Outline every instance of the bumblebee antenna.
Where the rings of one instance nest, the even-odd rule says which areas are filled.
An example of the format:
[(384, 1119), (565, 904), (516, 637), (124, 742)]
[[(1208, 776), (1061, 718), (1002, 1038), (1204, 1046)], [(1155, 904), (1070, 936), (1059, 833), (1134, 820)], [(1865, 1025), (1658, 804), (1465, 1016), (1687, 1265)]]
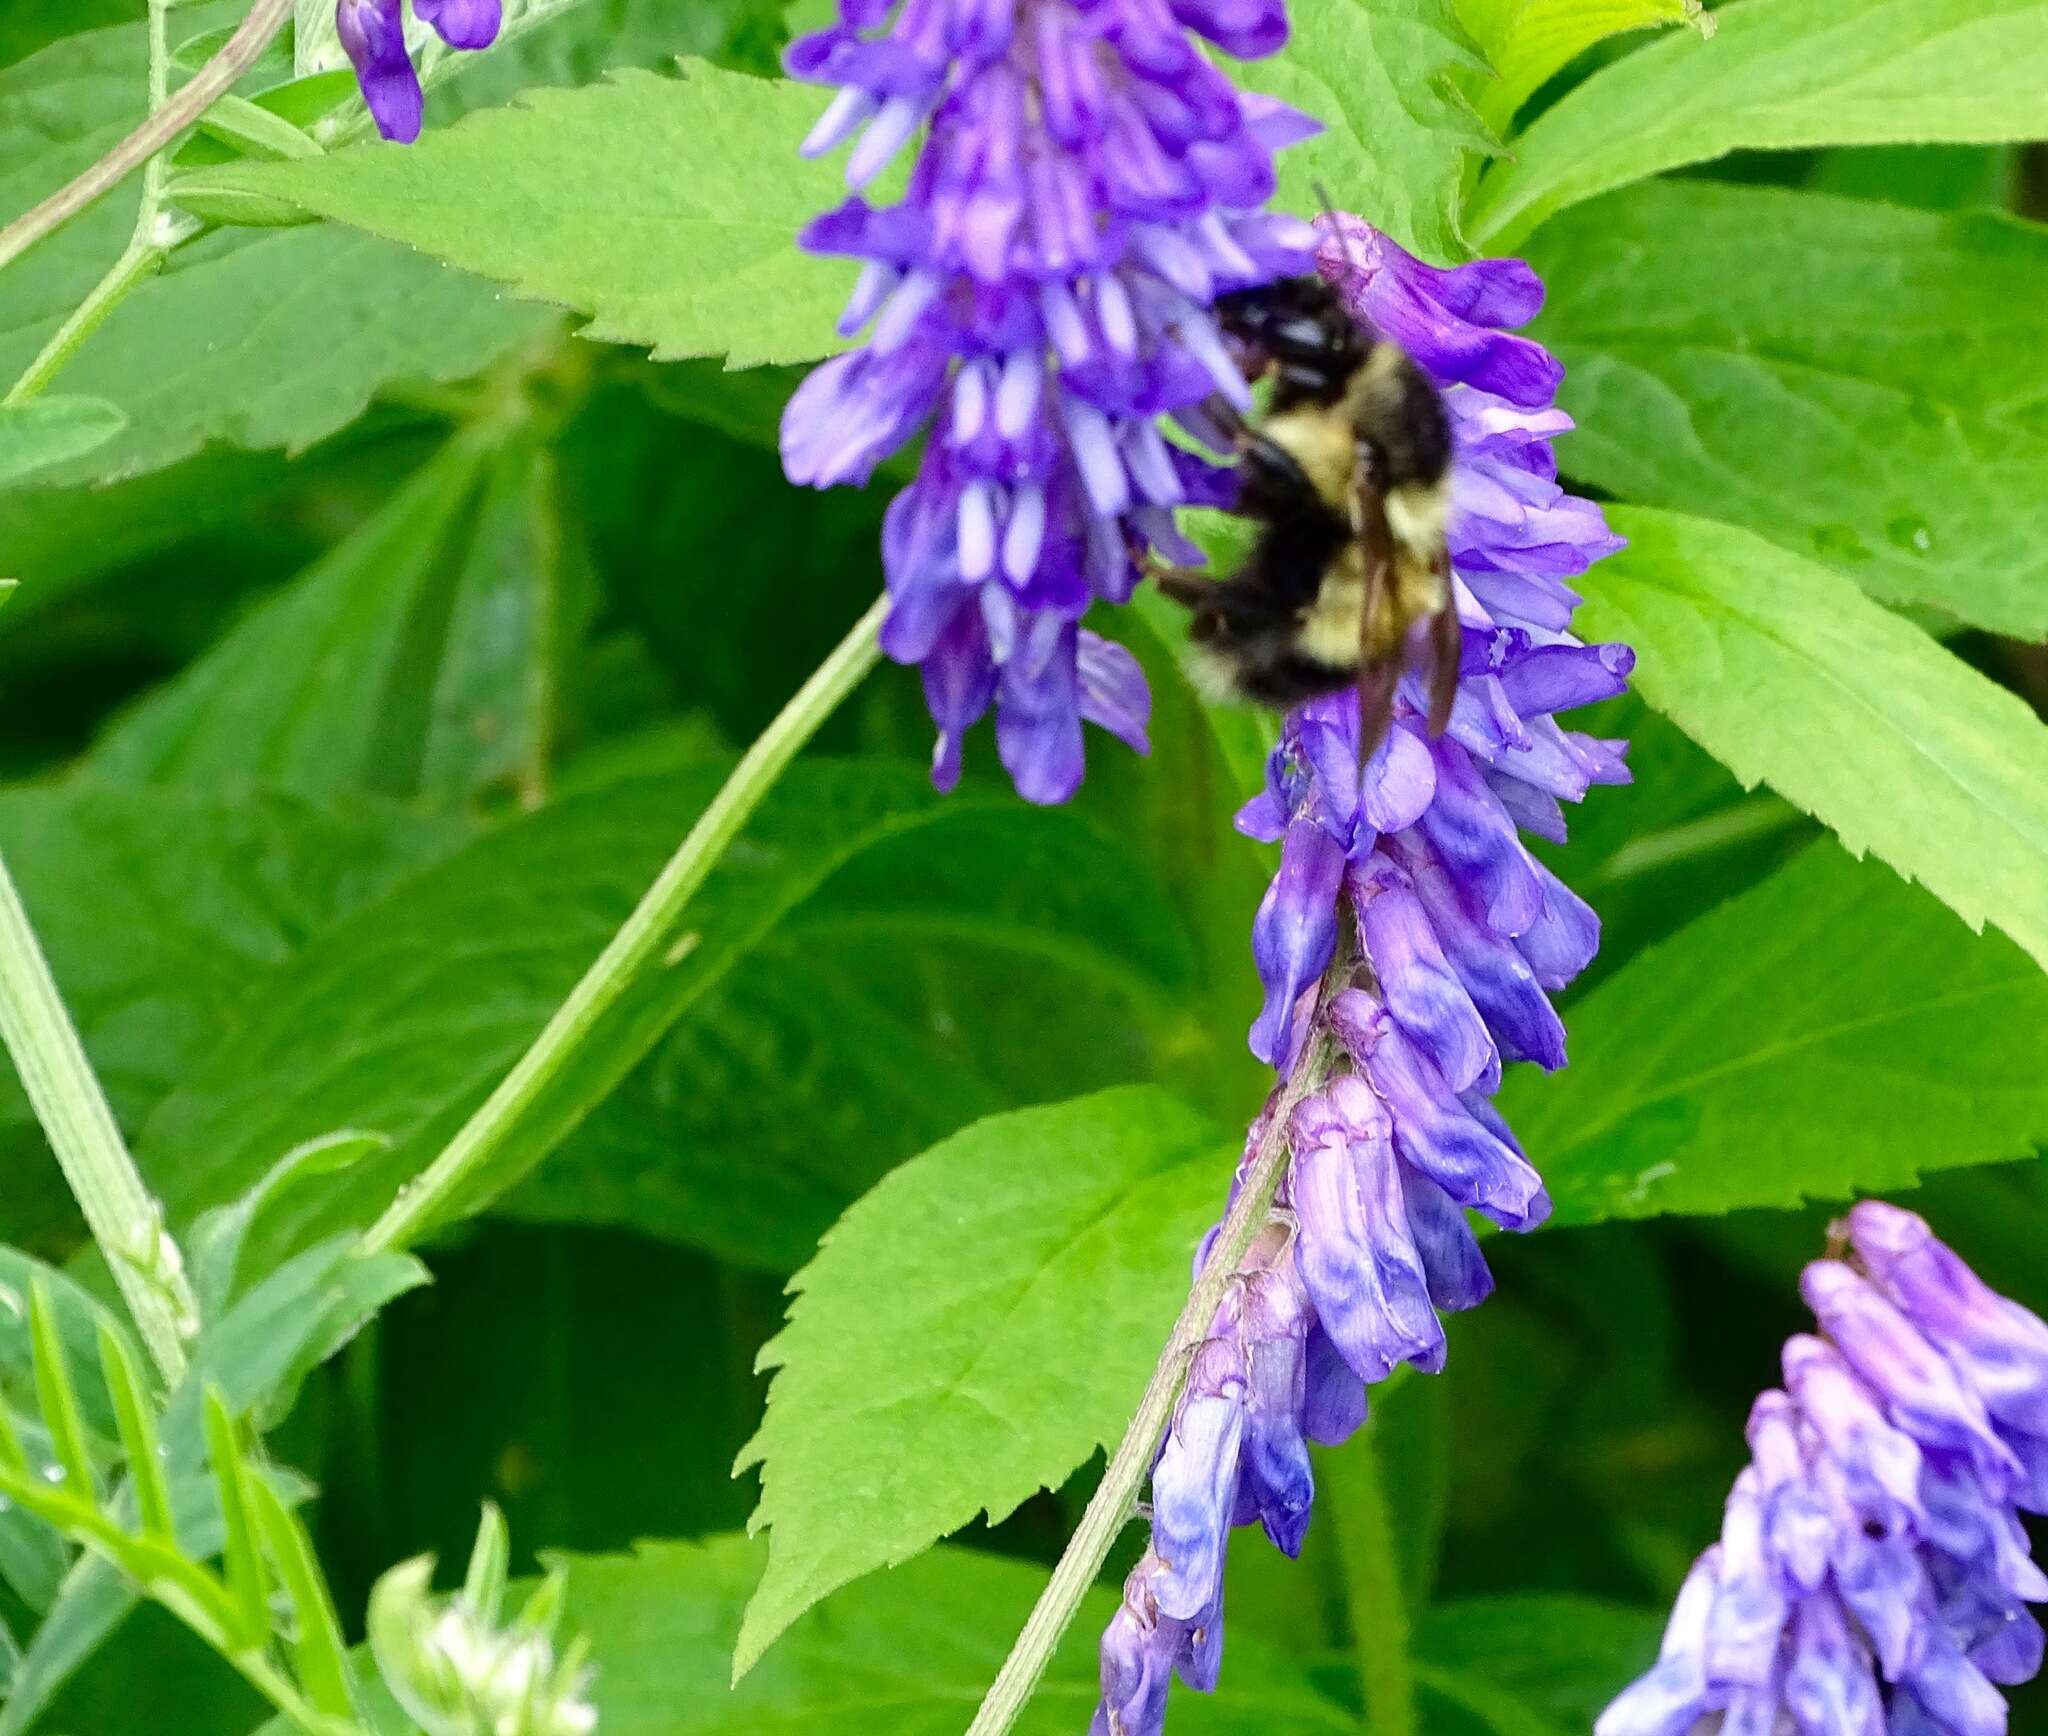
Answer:
[(1365, 277), (1365, 269), (1352, 250), (1349, 237), (1339, 222), (1339, 214), (1325, 183), (1318, 180), (1312, 183), (1312, 188), (1322, 209), (1322, 215), (1328, 219), (1329, 232), (1350, 272), (1361, 280)]

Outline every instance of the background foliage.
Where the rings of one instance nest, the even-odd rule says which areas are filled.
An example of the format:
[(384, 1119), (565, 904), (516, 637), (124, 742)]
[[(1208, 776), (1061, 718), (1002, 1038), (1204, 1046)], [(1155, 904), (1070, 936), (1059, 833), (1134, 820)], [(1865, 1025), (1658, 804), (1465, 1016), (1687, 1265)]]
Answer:
[[(214, 1372), (280, 1420), (281, 1502), (300, 1502), (353, 1638), (372, 1578), (402, 1556), (464, 1547), (482, 1494), (503, 1504), (522, 1548), (567, 1558), (571, 1621), (596, 1633), (608, 1733), (955, 1731), (988, 1679), (1142, 1383), (1263, 1082), (1241, 1039), (1255, 996), (1244, 933), (1265, 866), (1227, 821), (1257, 773), (1261, 725), (1200, 707), (1142, 609), (1117, 620), (1160, 694), (1151, 761), (1100, 752), (1071, 812), (1024, 811), (984, 762), (952, 800), (930, 794), (915, 683), (884, 671), (835, 718), (693, 902), (673, 963), (520, 1129), (426, 1265), (319, 1266), (437, 1151), (539, 1028), (745, 747), (872, 598), (884, 489), (816, 496), (783, 484), (771, 438), (794, 368), (828, 348), (844, 276), (790, 246), (836, 176), (791, 154), (820, 99), (774, 80), (779, 48), (814, 0), (586, 0), (556, 7), (435, 87), (418, 148), (372, 148), (312, 41), (280, 45), (245, 86), (338, 148), (267, 164), (200, 140), (181, 159), (188, 208), (226, 218), (136, 290), (34, 406), (0, 412), (0, 569), (22, 581), (0, 627), (0, 840), (141, 1164), (181, 1230), (256, 1185), (291, 1146), (348, 1127), (380, 1135), (344, 1169), (298, 1176), (252, 1218), (240, 1268), (262, 1370), (216, 1346)], [(1567, 361), (1565, 467), (1632, 542), (1591, 575), (1585, 632), (1639, 646), (1638, 690), (1601, 724), (1635, 740), (1636, 788), (1596, 795), (1553, 860), (1606, 920), (1606, 949), (1569, 1004), (1571, 1070), (1510, 1080), (1505, 1106), (1559, 1199), (1557, 1226), (1493, 1253), (1501, 1293), (1454, 1327), (1450, 1375), (1388, 1389), (1368, 1448), (1397, 1514), (1405, 1612), (1349, 1606), (1344, 1541), (1357, 1464), (1321, 1465), (1333, 1516), (1290, 1572), (1261, 1546), (1235, 1551), (1228, 1692), (1174, 1714), (1186, 1732), (1355, 1730), (1354, 1631), (1406, 1619), (1430, 1736), (1572, 1733), (1646, 1660), (1682, 1567), (1708, 1536), (1832, 1201), (1902, 1189), (1993, 1282), (2040, 1308), (2048, 1125), (2048, 541), (2048, 156), (2048, 8), (2034, 0), (1730, 0), (1295, 0), (1296, 43), (1250, 77), (1331, 124), (1288, 162), (1284, 200), (1311, 209), (1313, 181), (1430, 258), (1523, 251), (1552, 286), (1536, 333)], [(0, 1512), (0, 1731), (245, 1733), (267, 1710), (208, 1650), (17, 1512)], [(13, 0), (0, 20), (0, 214), (25, 209), (120, 138), (142, 111), (145, 27), (132, 0)], [(100, 1275), (13, 1079), (0, 1086), (0, 1239), (61, 1268), (93, 1453), (121, 1438), (90, 1353)], [(17, 375), (124, 245), (135, 204), (123, 191), (0, 274), (0, 377)], [(1083, 1727), (1099, 1592), (1024, 1727)], [(200, 58), (236, 10), (202, 0), (171, 15)], [(30, 1360), (21, 1326), (0, 1331), (0, 1379), (18, 1402)], [(758, 1464), (774, 1567), (743, 1538)], [(300, 1283), (333, 1303), (280, 1338)]]

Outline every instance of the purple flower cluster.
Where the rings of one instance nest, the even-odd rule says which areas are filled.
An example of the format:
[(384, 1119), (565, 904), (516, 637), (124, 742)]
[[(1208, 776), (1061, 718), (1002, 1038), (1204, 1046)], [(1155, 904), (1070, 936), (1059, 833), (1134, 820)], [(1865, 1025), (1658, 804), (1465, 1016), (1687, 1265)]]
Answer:
[(2048, 1600), (2048, 1578), (2031, 1559), (2018, 1511), (2048, 1512), (2048, 1324), (1989, 1288), (1913, 1214), (1874, 1200), (1857, 1205), (1846, 1220), (1847, 1258), (1815, 1261), (1801, 1283), (1822, 1335), (1793, 1337), (1783, 1351), (1785, 1386), (1758, 1399), (1747, 1430), (1753, 1458), (1732, 1487), (1720, 1542), (1702, 1555), (1680, 1593), (1658, 1664), (1620, 1696), (1596, 1725), (1597, 1736), (1962, 1736), (2005, 1736), (2008, 1709), (1996, 1686), (2031, 1679), (2043, 1661), (2043, 1631), (2026, 1604)]
[[(1286, 105), (1238, 91), (1194, 39), (1238, 57), (1269, 55), (1286, 40), (1283, 0), (840, 0), (840, 24), (796, 42), (786, 61), (793, 75), (840, 88), (804, 148), (815, 155), (856, 136), (845, 171), (854, 196), (807, 227), (804, 247), (864, 262), (840, 329), (864, 343), (816, 369), (792, 398), (781, 431), (786, 473), (799, 484), (864, 483), (881, 460), (929, 428), (918, 471), (887, 513), (882, 553), (891, 604), (881, 643), (895, 661), (919, 665), (938, 735), (933, 778), (946, 789), (959, 777), (962, 733), (995, 706), (999, 752), (1021, 795), (1037, 803), (1066, 800), (1084, 775), (1084, 719), (1145, 751), (1150, 699), (1133, 658), (1078, 626), (1092, 601), (1128, 599), (1148, 548), (1179, 562), (1201, 558), (1173, 525), (1175, 507), (1228, 501), (1234, 472), (1163, 436), (1160, 417), (1227, 452), (1200, 407), (1214, 395), (1248, 406), (1247, 386), (1208, 310), (1217, 295), (1307, 270), (1313, 237), (1304, 223), (1266, 213), (1276, 150), (1318, 129)], [(861, 194), (921, 128), (925, 131), (901, 201), (877, 208)]]
[(1339, 218), (1318, 262), (1369, 327), (1401, 343), (1444, 389), (1456, 432), (1451, 542), (1463, 636), (1462, 678), (1448, 731), (1430, 739), (1421, 677), (1404, 678), (1389, 735), (1361, 770), (1357, 694), (1312, 702), (1288, 718), (1263, 791), (1238, 818), (1242, 831), (1283, 845), (1279, 870), (1254, 922), (1254, 950), (1268, 999), (1251, 1035), (1254, 1051), (1288, 1075), (1309, 1056), (1333, 1055), (1329, 1075), (1295, 1108), (1275, 1217), (1238, 1273), (1200, 1353), (1152, 1477), (1153, 1539), (1104, 1638), (1096, 1736), (1157, 1736), (1171, 1675), (1212, 1688), (1220, 1660), (1224, 1553), (1230, 1528), (1256, 1520), (1285, 1552), (1298, 1551), (1314, 1494), (1306, 1444), (1343, 1441), (1366, 1417), (1366, 1388), (1405, 1362), (1434, 1373), (1446, 1358), (1441, 1312), (1477, 1306), (1493, 1282), (1465, 1213), (1472, 1209), (1511, 1231), (1535, 1227), (1550, 1211), (1542, 1183), (1490, 1102), (1507, 1059), (1562, 1066), (1565, 1033), (1549, 1000), (1594, 954), (1598, 919), (1524, 847), (1518, 828), (1562, 839), (1562, 801), (1628, 778), (1620, 744), (1561, 729), (1555, 712), (1621, 692), (1633, 658), (1624, 646), (1583, 646), (1568, 633), (1577, 598), (1566, 582), (1618, 546), (1596, 507), (1561, 490), (1549, 441), (1570, 423), (1551, 403), (1561, 370), (1541, 347), (1508, 331), (1535, 314), (1542, 286), (1524, 263), (1492, 259), (1445, 271), (1425, 266), (1355, 219)]
[[(424, 94), (405, 39), (403, 0), (338, 0), (336, 18), (340, 40), (354, 67), (367, 104), (383, 138), (410, 143), (419, 136), (423, 117)], [(501, 0), (413, 0), (413, 12), (454, 50), (481, 50), (495, 41), (501, 25)]]

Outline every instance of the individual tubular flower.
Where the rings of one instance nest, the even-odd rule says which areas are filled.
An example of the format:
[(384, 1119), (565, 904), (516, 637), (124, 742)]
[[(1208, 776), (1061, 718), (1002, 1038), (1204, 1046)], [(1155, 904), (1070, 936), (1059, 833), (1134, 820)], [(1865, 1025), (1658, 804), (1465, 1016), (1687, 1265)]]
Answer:
[(1361, 768), (1356, 693), (1311, 702), (1287, 718), (1264, 792), (1239, 815), (1240, 830), (1281, 846), (1280, 867), (1254, 922), (1253, 949), (1268, 994), (1251, 1045), (1286, 1078), (1310, 1063), (1327, 1072), (1294, 1109), (1275, 1219), (1240, 1270), (1201, 1353), (1153, 1474), (1153, 1540), (1104, 1639), (1096, 1736), (1157, 1736), (1171, 1674), (1210, 1688), (1220, 1665), (1222, 1552), (1231, 1526), (1258, 1520), (1285, 1551), (1299, 1549), (1313, 1492), (1303, 1441), (1337, 1444), (1365, 1421), (1367, 1388), (1405, 1362), (1432, 1373), (1445, 1364), (1443, 1313), (1477, 1306), (1493, 1285), (1466, 1213), (1476, 1210), (1510, 1231), (1535, 1227), (1551, 1209), (1539, 1177), (1490, 1103), (1507, 1059), (1563, 1065), (1564, 1030), (1548, 999), (1582, 968), (1597, 946), (1598, 920), (1523, 846), (1518, 828), (1561, 839), (1562, 802), (1628, 779), (1620, 744), (1563, 730), (1554, 713), (1621, 692), (1633, 658), (1624, 646), (1583, 646), (1568, 633), (1577, 597), (1565, 582), (1619, 545), (1594, 506), (1560, 489), (1549, 441), (1571, 424), (1551, 403), (1561, 370), (1541, 347), (1506, 330), (1534, 316), (1542, 286), (1523, 263), (1494, 259), (1443, 272), (1422, 264), (1353, 218), (1338, 218), (1318, 261), (1366, 325), (1404, 347), (1443, 389), (1456, 434), (1450, 538), (1463, 638), (1461, 677), (1448, 731), (1431, 740), (1420, 678), (1403, 678), (1388, 736)]
[[(406, 40), (402, 0), (338, 0), (336, 16), (339, 38), (355, 70), (367, 104), (382, 136), (399, 142), (413, 142), (421, 130), (425, 98)], [(454, 50), (483, 49), (496, 40), (501, 24), (501, 0), (413, 0), (414, 13)]]
[[(796, 42), (787, 59), (792, 74), (840, 89), (803, 148), (813, 155), (854, 138), (846, 169), (852, 198), (807, 227), (804, 246), (864, 262), (840, 331), (863, 345), (818, 367), (790, 400), (781, 435), (786, 471), (799, 484), (864, 483), (884, 458), (929, 429), (918, 470), (887, 512), (882, 554), (891, 604), (881, 642), (892, 659), (920, 666), (938, 735), (933, 778), (946, 789), (959, 777), (963, 732), (995, 706), (999, 754), (1022, 795), (1038, 803), (1066, 800), (1082, 778), (1084, 719), (1144, 752), (1150, 700), (1134, 659), (1077, 625), (1093, 600), (1126, 601), (1148, 547), (1177, 561), (1200, 558), (1173, 526), (1174, 507), (1227, 502), (1233, 472), (1162, 436), (1160, 417), (1210, 435), (1200, 406), (1214, 395), (1248, 405), (1247, 387), (1207, 309), (1217, 295), (1308, 269), (1308, 226), (1266, 214), (1275, 150), (1317, 129), (1282, 103), (1238, 92), (1194, 38), (1239, 57), (1273, 53), (1287, 32), (1278, 0), (839, 0), (840, 23)], [(900, 202), (877, 208), (862, 193), (921, 128), (925, 131)]]
[(1758, 1399), (1748, 1429), (1753, 1461), (1733, 1486), (1720, 1542), (1700, 1557), (1680, 1596), (1657, 1665), (1616, 1700), (1596, 1726), (1597, 1736), (2005, 1736), (2008, 1715), (1999, 1687), (2030, 1679), (2042, 1665), (2043, 1630), (2027, 1605), (2048, 1600), (2048, 1579), (2031, 1558), (2019, 1511), (2048, 1512), (2048, 1324), (1989, 1288), (1911, 1212), (1870, 1200), (1848, 1214), (1844, 1255), (1809, 1265), (1800, 1285), (1821, 1333), (1794, 1337), (1784, 1349), (1785, 1386)]

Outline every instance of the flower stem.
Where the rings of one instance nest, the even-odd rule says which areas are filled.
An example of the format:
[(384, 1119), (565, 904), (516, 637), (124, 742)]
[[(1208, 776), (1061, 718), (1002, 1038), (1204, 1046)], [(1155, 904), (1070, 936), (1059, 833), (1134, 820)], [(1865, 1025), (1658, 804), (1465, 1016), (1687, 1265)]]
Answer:
[[(81, 212), (173, 143), (257, 61), (292, 13), (294, 0), (259, 0), (218, 53), (176, 94), (156, 107), (143, 124), (63, 188), (0, 231), (0, 270), (5, 268), (37, 242)], [(166, 0), (152, 0), (152, 86), (167, 86), (167, 70), (159, 77), (154, 69)]]
[(754, 743), (620, 929), (514, 1067), (416, 1181), (406, 1185), (367, 1234), (367, 1247), (379, 1251), (410, 1245), (433, 1224), (469, 1179), (502, 1146), (523, 1115), (588, 1040), (601, 1019), (642, 971), (659, 961), (678, 917), (769, 790), (802, 747), (879, 660), (877, 635), (888, 604), (881, 598), (854, 627)]
[(4, 860), (0, 860), (0, 1033), (60, 1165), (166, 1385), (174, 1385), (185, 1369), (184, 1339), (197, 1324), (197, 1309), (175, 1244), (164, 1229), (161, 1210), (137, 1171), (50, 971)]
[[(59, 327), (0, 401), (0, 406), (17, 406), (38, 396), (124, 299), (143, 281), (160, 268), (174, 246), (191, 232), (182, 223), (166, 231), (163, 193), (167, 175), (166, 153), (160, 149), (145, 164), (143, 192), (129, 246)], [(169, 103), (170, 58), (167, 13), (176, 0), (148, 0), (148, 99), (152, 119), (164, 113)]]
[[(1208, 1260), (1172, 1330), (1137, 1409), (1067, 1547), (968, 1730), (967, 1736), (1001, 1736), (1011, 1729), (1035, 1689), (1079, 1603), (1094, 1582), (1120, 1530), (1136, 1513), (1136, 1501), (1182, 1388), (1193, 1353), (1205, 1339), (1227, 1289), (1268, 1215), (1290, 1156), (1289, 1129), (1295, 1107), (1323, 1078), (1334, 1048), (1329, 1037), (1318, 1028), (1272, 1103), (1263, 1134), (1240, 1176), (1236, 1195)], [(1323, 991), (1327, 995), (1340, 967), (1334, 965)]]
[(1408, 1608), (1376, 1432), (1368, 1427), (1340, 1453), (1325, 1455), (1319, 1467), (1319, 1497), (1330, 1515), (1342, 1567), (1349, 1626), (1369, 1725), (1375, 1736), (1419, 1736)]
[(162, 248), (132, 243), (66, 319), (0, 401), (5, 408), (20, 405), (38, 396), (131, 291), (160, 267), (166, 255)]

